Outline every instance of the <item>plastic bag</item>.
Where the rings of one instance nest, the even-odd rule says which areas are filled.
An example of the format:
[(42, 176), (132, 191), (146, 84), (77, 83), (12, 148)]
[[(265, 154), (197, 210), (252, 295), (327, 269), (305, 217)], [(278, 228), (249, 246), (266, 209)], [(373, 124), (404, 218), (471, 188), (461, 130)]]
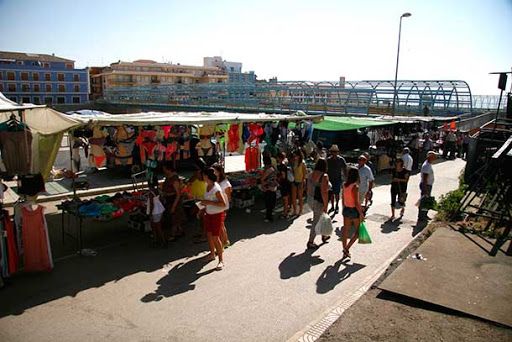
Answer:
[(366, 227), (366, 225), (364, 221), (363, 220), (360, 224), (359, 229), (359, 237), (358, 242), (361, 244), (368, 244), (372, 243), (372, 241)]
[(315, 227), (315, 233), (318, 235), (329, 236), (332, 234), (333, 230), (331, 219), (326, 213), (323, 213), (320, 218)]

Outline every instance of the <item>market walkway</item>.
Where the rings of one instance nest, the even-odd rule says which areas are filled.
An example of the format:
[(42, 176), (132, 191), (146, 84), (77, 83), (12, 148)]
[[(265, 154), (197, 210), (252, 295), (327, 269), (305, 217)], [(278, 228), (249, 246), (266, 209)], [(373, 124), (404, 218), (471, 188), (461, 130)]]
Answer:
[[(350, 263), (340, 262), (342, 244), (335, 239), (312, 253), (304, 250), (308, 234), (306, 227), (311, 212), (292, 222), (279, 221), (270, 225), (263, 224), (263, 213), (247, 215), (240, 211), (232, 213), (228, 226), (236, 243), (226, 251), (226, 269), (214, 272), (215, 264), (204, 262), (204, 247), (184, 241), (170, 250), (151, 250), (141, 241), (131, 240), (124, 244), (103, 250), (94, 258), (73, 258), (60, 262), (52, 273), (19, 277), (13, 285), (0, 291), (0, 341), (59, 341), (63, 340), (116, 341), (220, 341), (280, 341), (300, 338), (310, 324), (315, 324), (331, 311), (338, 312), (353, 302), (411, 240), (420, 227), (416, 226), (415, 219), (417, 212), (413, 204), (418, 196), (418, 174), (411, 179), (409, 191), (409, 205), (402, 223), (385, 223), (389, 210), (389, 186), (380, 186), (373, 191), (375, 201), (368, 217), (368, 227), (374, 241), (372, 245), (355, 245)], [(464, 162), (458, 159), (435, 164), (436, 182), (433, 193), (437, 196), (456, 187)], [(326, 322), (325, 318), (308, 333), (313, 336), (318, 336)]]

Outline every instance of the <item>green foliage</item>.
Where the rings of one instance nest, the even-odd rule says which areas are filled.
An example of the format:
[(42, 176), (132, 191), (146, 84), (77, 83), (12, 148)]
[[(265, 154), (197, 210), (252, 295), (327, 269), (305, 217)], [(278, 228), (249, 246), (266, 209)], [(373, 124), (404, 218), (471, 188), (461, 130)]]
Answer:
[(458, 189), (451, 191), (446, 194), (441, 196), (438, 202), (437, 206), (438, 214), (438, 218), (442, 220), (452, 221), (460, 219), (460, 214), (458, 210), (466, 189), (468, 187), (464, 184), (461, 184)]

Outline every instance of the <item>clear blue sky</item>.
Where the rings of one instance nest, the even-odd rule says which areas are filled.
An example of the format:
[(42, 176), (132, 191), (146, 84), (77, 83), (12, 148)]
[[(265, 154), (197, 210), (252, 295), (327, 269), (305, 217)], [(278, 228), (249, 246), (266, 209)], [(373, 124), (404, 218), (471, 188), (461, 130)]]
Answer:
[(79, 67), (107, 65), (118, 60), (129, 61), (144, 59), (194, 65), (201, 65), (203, 56), (221, 55), (225, 60), (242, 62), (244, 70), (254, 70), (260, 79), (275, 76), (280, 80), (338, 80), (340, 75), (350, 80), (375, 79), (394, 79), (399, 18), (403, 12), (412, 12), (412, 17), (403, 19), (399, 79), (462, 79), (468, 82), (474, 94), (498, 94), (497, 77), (488, 72), (508, 70), (512, 67), (512, 0), (395, 0), (291, 0), (287, 1), (271, 0), (246, 1), (238, 0), (139, 1), (125, 0), (82, 1), (56, 0), (0, 0), (0, 50), (54, 54), (75, 60)]

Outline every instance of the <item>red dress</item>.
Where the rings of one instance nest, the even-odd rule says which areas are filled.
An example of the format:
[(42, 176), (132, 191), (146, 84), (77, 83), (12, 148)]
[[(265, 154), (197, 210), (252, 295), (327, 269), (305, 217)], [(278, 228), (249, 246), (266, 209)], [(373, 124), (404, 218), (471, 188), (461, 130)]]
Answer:
[(29, 207), (24, 206), (22, 209), (22, 235), (24, 255), (24, 268), (26, 272), (49, 271), (53, 268), (53, 264), (50, 250), (48, 233), (46, 223), (44, 216), (43, 207), (39, 205), (34, 211)]

